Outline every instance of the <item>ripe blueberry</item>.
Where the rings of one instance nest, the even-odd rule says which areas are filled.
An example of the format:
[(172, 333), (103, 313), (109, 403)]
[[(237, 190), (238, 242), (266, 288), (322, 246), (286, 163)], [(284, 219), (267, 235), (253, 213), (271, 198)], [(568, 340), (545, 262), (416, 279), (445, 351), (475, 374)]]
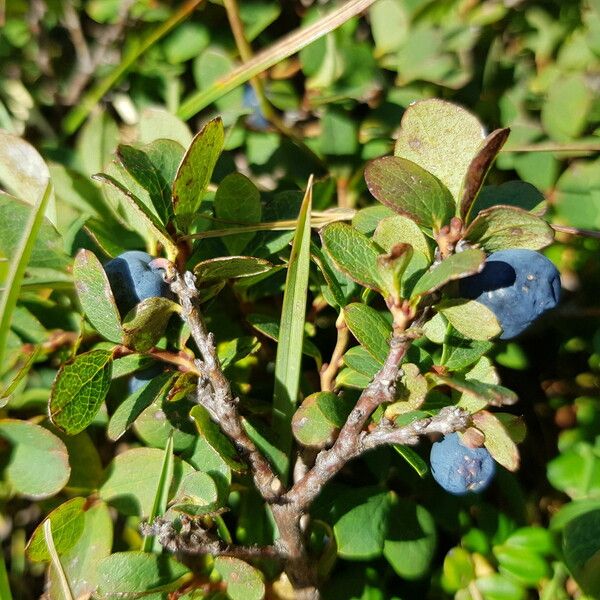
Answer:
[(246, 123), (253, 129), (261, 131), (267, 129), (269, 125), (269, 123), (261, 109), (260, 102), (252, 85), (247, 84), (244, 88), (244, 96), (243, 103), (244, 107), (252, 111), (246, 118)]
[(156, 364), (152, 366), (140, 371), (136, 372), (130, 379), (128, 383), (128, 389), (130, 395), (148, 383), (148, 382), (161, 373), (163, 370), (160, 365)]
[(109, 262), (104, 266), (116, 303), (121, 315), (125, 315), (137, 304), (146, 298), (162, 296), (171, 297), (170, 288), (163, 278), (163, 270), (149, 265), (154, 258), (145, 252), (139, 251), (127, 251)]
[(520, 334), (539, 316), (557, 305), (560, 295), (560, 277), (558, 271), (551, 261), (538, 252), (524, 249), (509, 249), (491, 254), (486, 260), (483, 270), (477, 274), (460, 281), (460, 296), (479, 301), (494, 312), (503, 330), (500, 339), (510, 339)]
[(445, 490), (455, 495), (462, 495), (472, 492), (479, 492), (484, 490), (492, 480), (496, 469), (494, 460), (485, 448), (470, 448), (462, 444), (457, 433), (452, 433), (434, 443), (431, 449), (430, 458), (432, 473), (435, 480)]

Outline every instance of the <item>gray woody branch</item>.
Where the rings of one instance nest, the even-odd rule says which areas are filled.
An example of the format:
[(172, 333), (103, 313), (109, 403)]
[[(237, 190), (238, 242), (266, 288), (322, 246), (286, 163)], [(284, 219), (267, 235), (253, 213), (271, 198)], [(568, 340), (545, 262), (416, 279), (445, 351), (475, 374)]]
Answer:
[(434, 432), (447, 433), (463, 429), (468, 425), (469, 413), (455, 407), (445, 407), (438, 415), (417, 420), (403, 427), (397, 427), (384, 419), (369, 432), (364, 429), (375, 410), (381, 405), (394, 401), (397, 381), (401, 373), (400, 366), (412, 342), (418, 335), (417, 325), (403, 332), (396, 332), (391, 340), (389, 353), (382, 368), (362, 393), (332, 447), (321, 451), (316, 458), (315, 465), (287, 491), (268, 462), (246, 433), (237, 407), (238, 399), (233, 396), (231, 387), (220, 366), (212, 333), (208, 332), (200, 311), (199, 298), (193, 274), (187, 271), (183, 276), (172, 266), (167, 269), (167, 278), (182, 307), (182, 315), (201, 354), (201, 358), (195, 361), (200, 374), (197, 387), (197, 400), (206, 410), (249, 462), (256, 487), (265, 501), (269, 504), (279, 532), (279, 538), (273, 547), (228, 547), (205, 531), (196, 531), (188, 525), (186, 530), (177, 531), (162, 521), (157, 523), (158, 529), (152, 530), (167, 549), (188, 554), (229, 554), (250, 559), (261, 556), (281, 559), (298, 600), (315, 600), (319, 598), (317, 571), (314, 561), (307, 555), (301, 519), (327, 482), (331, 480), (347, 462), (369, 450), (385, 444), (416, 444), (421, 436)]

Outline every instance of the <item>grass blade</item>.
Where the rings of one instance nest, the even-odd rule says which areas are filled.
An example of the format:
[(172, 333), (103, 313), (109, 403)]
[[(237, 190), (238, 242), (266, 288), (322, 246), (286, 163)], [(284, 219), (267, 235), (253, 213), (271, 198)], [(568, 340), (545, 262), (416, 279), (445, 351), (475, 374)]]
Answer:
[(311, 215), (312, 193), (312, 175), (308, 183), (299, 216), (289, 262), (285, 286), (276, 359), (273, 407), (275, 432), (280, 442), (279, 446), (288, 456), (285, 473), (279, 474), (286, 481), (289, 471), (289, 456), (292, 442), (291, 421), (296, 405), (299, 388), (308, 282), (310, 262)]
[(133, 49), (116, 67), (94, 86), (66, 116), (63, 122), (63, 129), (68, 134), (72, 134), (79, 128), (96, 105), (102, 98), (139, 59), (141, 55), (149, 49), (191, 13), (203, 0), (188, 0), (168, 19), (156, 28)]
[(12, 596), (9, 583), (8, 575), (4, 559), (4, 555), (0, 553), (0, 597), (4, 600), (12, 600)]
[(46, 519), (44, 523), (44, 537), (51, 559), (51, 564), (55, 569), (57, 573), (60, 586), (65, 600), (74, 600), (69, 586), (68, 581), (57, 552), (55, 546), (52, 534), (52, 528), (50, 519)]
[(26, 268), (30, 258), (39, 231), (43, 221), (46, 207), (51, 196), (52, 186), (49, 180), (44, 191), (33, 207), (26, 225), (20, 242), (14, 252), (6, 279), (4, 283), (5, 288), (0, 299), (0, 365), (2, 365), (13, 312), (16, 306)]
[(308, 45), (334, 30), (373, 4), (376, 0), (351, 0), (312, 24), (294, 31), (271, 46), (260, 52), (222, 78), (216, 81), (206, 90), (196, 92), (183, 102), (178, 112), (180, 118), (187, 120), (209, 105), (235, 88), (297, 52)]
[[(152, 509), (149, 515), (148, 522), (150, 523), (157, 517), (163, 514), (166, 510), (168, 499), (168, 495), (173, 475), (174, 464), (173, 453), (173, 437), (172, 433), (168, 440), (165, 448), (163, 462)], [(162, 548), (154, 536), (145, 536), (141, 548), (143, 552), (150, 552), (161, 553)]]

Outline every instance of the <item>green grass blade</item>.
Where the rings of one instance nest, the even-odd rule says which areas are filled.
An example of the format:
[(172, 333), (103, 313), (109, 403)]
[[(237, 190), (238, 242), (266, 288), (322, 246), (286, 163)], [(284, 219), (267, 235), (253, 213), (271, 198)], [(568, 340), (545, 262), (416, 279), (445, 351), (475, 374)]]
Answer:
[[(171, 434), (165, 448), (163, 462), (152, 509), (149, 515), (148, 522), (150, 523), (157, 517), (163, 514), (166, 510), (168, 499), (168, 495), (173, 475), (174, 464), (173, 449), (173, 437)], [(161, 553), (162, 548), (154, 536), (145, 536), (141, 548), (143, 552), (150, 552)]]
[(142, 55), (191, 13), (203, 0), (188, 0), (168, 19), (154, 30), (126, 55), (116, 67), (94, 86), (66, 116), (63, 122), (63, 129), (68, 134), (72, 134), (79, 128), (96, 105), (103, 97), (138, 60)]
[(12, 600), (12, 596), (9, 583), (8, 574), (7, 572), (3, 554), (0, 552), (0, 597), (4, 600)]
[[(310, 213), (312, 201), (312, 175), (309, 180), (301, 208), (291, 252), (285, 286), (276, 359), (273, 407), (274, 413), (274, 426), (280, 448), (289, 456), (292, 442), (291, 420), (295, 410), (299, 388), (308, 282), (309, 277), (311, 224)], [(289, 457), (285, 472), (280, 474), (283, 479), (287, 479), (289, 471)]]
[(26, 268), (30, 258), (39, 231), (43, 221), (46, 207), (51, 196), (52, 186), (49, 180), (44, 191), (33, 207), (21, 239), (11, 259), (10, 267), (4, 284), (5, 288), (0, 299), (0, 365), (2, 365), (13, 312), (16, 306)]
[(55, 546), (52, 534), (52, 528), (50, 519), (46, 519), (44, 526), (44, 537), (51, 559), (51, 564), (55, 569), (57, 573), (60, 586), (65, 600), (74, 600), (69, 586), (68, 581), (57, 552)]
[(339, 27), (351, 18), (366, 10), (376, 0), (351, 0), (312, 24), (294, 31), (271, 46), (260, 52), (251, 59), (233, 70), (227, 75), (213, 83), (209, 88), (196, 92), (183, 102), (178, 112), (180, 118), (187, 120), (230, 91), (299, 51), (303, 48)]

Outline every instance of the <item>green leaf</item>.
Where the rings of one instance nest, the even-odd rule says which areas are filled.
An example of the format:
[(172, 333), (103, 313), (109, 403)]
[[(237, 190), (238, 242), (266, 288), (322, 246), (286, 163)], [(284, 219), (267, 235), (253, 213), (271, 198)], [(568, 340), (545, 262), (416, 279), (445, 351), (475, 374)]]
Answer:
[(32, 499), (40, 499), (47, 498), (56, 494), (67, 484), (71, 470), (69, 464), (67, 448), (59, 438), (46, 429), (31, 422), (12, 419), (1, 419), (0, 424), (0, 437), (9, 442), (11, 447), (7, 465), (5, 469), (5, 478), (19, 495)]
[(311, 241), (311, 258), (318, 267), (326, 283), (326, 288), (323, 293), (329, 292), (331, 298), (325, 298), (329, 303), (339, 307), (343, 307), (347, 304), (348, 290), (349, 286), (355, 286), (355, 283), (348, 278), (335, 267), (327, 254), (315, 243)]
[(323, 247), (336, 266), (353, 280), (362, 285), (377, 291), (382, 291), (384, 285), (378, 275), (378, 256), (383, 252), (371, 240), (346, 223), (334, 222), (323, 228), (320, 233)]
[[(250, 314), (247, 318), (250, 325), (263, 335), (277, 342), (279, 341), (279, 323), (275, 318), (268, 315), (256, 314)], [(322, 363), (322, 357), (319, 349), (312, 341), (305, 336), (302, 345), (302, 353), (307, 356), (314, 358), (319, 369)]]
[(377, 360), (383, 364), (389, 352), (389, 341), (391, 337), (391, 325), (380, 313), (371, 307), (360, 303), (351, 303), (343, 309), (344, 318), (347, 325), (350, 330), (359, 343)]
[(522, 527), (511, 534), (504, 542), (504, 546), (523, 548), (544, 556), (551, 556), (556, 555), (557, 551), (554, 534), (547, 529), (539, 526), (530, 526), (528, 527)]
[(365, 179), (370, 192), (376, 199), (396, 212), (408, 217), (419, 225), (437, 230), (449, 222), (455, 212), (455, 203), (449, 191), (439, 179), (413, 161), (395, 156), (389, 156), (373, 160), (367, 166), (365, 170)]
[(389, 254), (384, 254), (379, 256), (377, 262), (377, 270), (379, 277), (383, 283), (386, 295), (390, 297), (397, 303), (401, 301), (403, 294), (403, 280), (414, 254), (412, 246), (402, 243), (393, 247)]
[[(158, 482), (163, 468), (165, 454), (163, 450), (152, 448), (134, 448), (125, 451), (115, 457), (106, 469), (103, 482), (99, 489), (99, 496), (104, 500), (111, 503), (122, 513), (126, 515), (137, 515), (143, 517), (148, 517), (152, 510)], [(175, 456), (173, 468), (173, 476), (168, 495), (169, 499), (175, 496), (182, 480), (188, 475), (194, 471), (193, 467)]]
[[(284, 293), (274, 374), (275, 382), (273, 398), (273, 428), (280, 441), (280, 447), (288, 456), (291, 449), (292, 439), (290, 424), (297, 402), (299, 389), (304, 329), (310, 262), (311, 215), (312, 199), (312, 176), (308, 182), (306, 191), (301, 207), (289, 261)], [(285, 481), (289, 470), (289, 464), (282, 476)]]
[(410, 363), (403, 363), (402, 368), (403, 374), (401, 380), (401, 385), (399, 385), (396, 394), (397, 402), (393, 402), (387, 406), (384, 413), (386, 418), (393, 421), (398, 415), (417, 410), (424, 403), (428, 390), (428, 384), (417, 365)]
[(0, 181), (4, 184), (3, 187), (14, 196), (34, 207), (47, 193), (46, 205), (41, 209), (41, 216), (45, 215), (52, 224), (56, 226), (57, 220), (56, 206), (53, 189), (47, 189), (50, 185), (50, 173), (47, 165), (36, 149), (27, 141), (6, 131), (0, 130)]
[(124, 434), (146, 408), (152, 404), (155, 400), (163, 395), (165, 387), (169, 386), (174, 378), (174, 374), (170, 372), (166, 372), (157, 375), (127, 397), (117, 408), (110, 419), (106, 432), (109, 440), (116, 441)]
[[(67, 501), (54, 510), (45, 518), (52, 523), (53, 536), (57, 553), (62, 555), (73, 547), (82, 535), (84, 528), (86, 498), (76, 497)], [(44, 530), (45, 520), (35, 530), (30, 539), (25, 550), (27, 557), (34, 562), (45, 561), (51, 561), (45, 541)]]
[[(394, 212), (386, 206), (380, 205), (372, 205), (358, 210), (352, 219), (352, 225), (355, 229), (364, 234), (367, 235), (373, 234), (380, 222), (386, 218), (396, 216)], [(410, 219), (406, 219), (410, 222), (414, 224)]]
[[(148, 522), (151, 523), (158, 517), (164, 514), (166, 510), (169, 497), (169, 492), (173, 477), (174, 466), (173, 445), (173, 436), (171, 435), (164, 450), (163, 462), (158, 480), (156, 486), (156, 490), (152, 507), (148, 516)], [(162, 551), (162, 547), (158, 541), (152, 536), (145, 536), (142, 545), (142, 551), (147, 552), (153, 552), (159, 555)]]
[[(429, 372), (426, 376), (434, 386), (446, 385), (462, 393), (471, 396), (481, 402), (483, 406), (473, 407), (473, 412), (480, 409), (489, 404), (493, 406), (512, 405), (517, 401), (517, 395), (507, 388), (493, 384), (489, 384), (474, 380), (466, 380), (455, 377), (450, 377), (440, 376)], [(469, 410), (471, 407), (459, 401), (459, 406)]]
[[(237, 226), (245, 224), (252, 224), (261, 222), (262, 210), (259, 191), (252, 181), (240, 173), (232, 173), (222, 180), (217, 189), (214, 200), (215, 217), (224, 221), (223, 225), (224, 229), (229, 225)], [(223, 236), (223, 242), (231, 255), (239, 255), (255, 235), (255, 231), (231, 236)]]
[(264, 259), (248, 256), (230, 256), (228, 257), (221, 257), (205, 260), (197, 264), (194, 268), (194, 272), (201, 282), (213, 282), (217, 280), (225, 280), (235, 278), (251, 277), (268, 271), (273, 268), (273, 264)]
[(388, 530), (385, 540), (383, 550), (384, 555), (398, 576), (408, 580), (416, 580), (424, 576), (428, 571), (435, 552), (437, 539), (436, 526), (432, 515), (422, 506), (418, 505), (412, 501), (395, 497), (390, 509)]
[(66, 488), (70, 494), (78, 494), (83, 496), (94, 492), (97, 488), (102, 478), (103, 468), (99, 454), (94, 443), (88, 434), (84, 432), (71, 436), (58, 432), (59, 437), (67, 447), (71, 472)]
[(136, 598), (152, 592), (165, 592), (175, 590), (188, 575), (189, 569), (169, 556), (140, 552), (117, 552), (101, 560), (98, 566), (98, 597), (103, 600), (116, 600), (126, 598)]
[[(21, 236), (20, 241), (11, 258), (8, 271), (3, 281), (4, 290), (0, 299), (0, 364), (2, 366), (13, 313), (16, 306), (27, 265), (32, 254), (36, 239), (42, 225), (44, 217), (44, 212), (48, 204), (51, 195), (52, 187), (48, 180), (42, 195), (37, 198), (34, 206), (31, 211)], [(0, 137), (4, 144), (4, 137)]]
[(117, 158), (120, 164), (133, 178), (148, 193), (153, 211), (163, 225), (167, 223), (170, 210), (170, 199), (171, 194), (170, 185), (164, 178), (162, 174), (155, 166), (146, 152), (142, 149), (127, 145), (120, 144), (117, 149)]
[(237, 558), (222, 556), (215, 558), (214, 568), (221, 577), (226, 586), (227, 597), (231, 600), (263, 600), (265, 593), (265, 587), (261, 572), (247, 563)]
[(522, 248), (534, 250), (538, 250), (552, 243), (554, 239), (553, 230), (546, 221), (520, 208), (507, 206), (497, 206), (480, 212), (468, 228), (465, 235), (466, 239), (481, 246), (489, 253), (512, 248)]
[(468, 339), (464, 337), (452, 329), (449, 334), (445, 336), (444, 343), (446, 348), (444, 364), (451, 372), (459, 371), (471, 365), (492, 348), (493, 344), (491, 342)]
[(199, 433), (204, 439), (221, 457), (227, 464), (232, 471), (240, 473), (246, 471), (246, 465), (241, 462), (235, 449), (229, 440), (221, 431), (218, 426), (212, 421), (208, 412), (204, 407), (197, 405), (190, 410), (190, 416), (193, 420), (197, 428)]
[(122, 327), (123, 344), (140, 352), (149, 351), (161, 338), (172, 315), (181, 311), (180, 305), (167, 298), (161, 297), (151, 297), (143, 300), (139, 303), (124, 317)]
[(218, 356), (223, 370), (225, 370), (239, 361), (257, 352), (260, 348), (261, 344), (255, 336), (243, 336), (235, 339), (219, 343), (217, 347)]
[(445, 556), (443, 564), (443, 570), (442, 583), (445, 591), (454, 592), (467, 587), (471, 581), (475, 578), (474, 567), (470, 554), (464, 549), (460, 547), (454, 547)]
[(79, 169), (88, 177), (103, 170), (110, 160), (119, 141), (119, 129), (115, 121), (107, 110), (103, 108), (92, 115), (83, 126), (78, 136), (76, 144), (78, 164)]
[(474, 414), (472, 418), (474, 426), (484, 433), (485, 439), (484, 445), (490, 453), (494, 460), (512, 472), (519, 469), (520, 459), (518, 449), (505, 428), (498, 418), (493, 414), (487, 411), (482, 410)]
[(477, 155), (484, 136), (483, 127), (476, 117), (458, 105), (437, 99), (429, 99), (416, 102), (409, 106), (403, 116), (394, 154), (417, 164), (440, 180), (446, 187), (454, 198), (458, 202), (463, 181), (474, 157)]
[(600, 460), (594, 448), (588, 442), (578, 442), (548, 463), (547, 470), (547, 478), (556, 489), (563, 491), (574, 499), (593, 498), (600, 497)]
[(480, 271), (485, 260), (486, 256), (481, 250), (471, 249), (450, 256), (424, 274), (417, 282), (412, 292), (412, 298), (421, 295), (429, 294), (451, 281), (466, 277)]
[(429, 471), (429, 467), (427, 463), (412, 447), (398, 444), (394, 444), (392, 447), (415, 471), (421, 478), (425, 477)]
[(282, 477), (289, 465), (289, 455), (282, 451), (280, 447), (280, 440), (275, 435), (271, 427), (267, 426), (256, 419), (252, 420), (250, 419), (242, 418), (242, 424), (246, 432), (258, 449), (272, 465), (278, 476)]
[(382, 363), (375, 358), (373, 356), (368, 350), (362, 346), (354, 346), (345, 353), (343, 357), (344, 364), (356, 371), (370, 378), (374, 377), (377, 372), (381, 369)]
[(336, 378), (336, 387), (347, 387), (361, 389), (366, 388), (371, 381), (372, 377), (366, 375), (351, 368), (342, 368)]
[[(112, 547), (113, 533), (113, 525), (109, 510), (104, 502), (98, 501), (84, 512), (84, 525), (82, 533), (74, 546), (62, 555), (62, 565), (70, 587), (75, 598), (80, 598), (95, 591), (97, 583), (98, 564), (104, 558), (109, 555)], [(49, 593), (51, 598), (60, 597), (58, 589), (59, 584), (56, 569), (51, 566), (49, 574)]]
[(177, 256), (178, 250), (175, 244), (159, 219), (139, 198), (122, 183), (112, 175), (105, 173), (98, 173), (93, 176), (93, 179), (107, 184), (116, 190), (119, 196), (129, 208), (143, 224), (155, 239), (161, 242), (165, 248), (169, 259), (173, 259)]
[(378, 224), (373, 235), (373, 241), (388, 252), (396, 245), (402, 243), (410, 244), (414, 250), (420, 252), (429, 259), (433, 258), (430, 246), (425, 235), (413, 220), (403, 215), (395, 215), (382, 219)]
[(502, 330), (495, 315), (489, 308), (478, 302), (472, 300), (453, 299), (442, 301), (435, 306), (436, 310), (443, 315), (458, 332), (469, 339), (483, 341), (488, 340), (500, 334)]
[[(32, 215), (34, 208), (30, 203), (20, 200), (15, 197), (0, 191), (0, 256), (14, 258), (16, 254)], [(45, 216), (41, 221), (38, 232), (33, 244), (27, 265), (28, 269), (35, 268), (48, 268), (63, 270), (70, 264), (71, 260), (64, 250), (64, 242), (60, 234), (49, 220)]]
[(400, 0), (380, 0), (371, 7), (369, 12), (372, 34), (374, 39), (376, 54), (380, 56), (397, 51), (402, 46), (409, 28), (410, 21), (409, 10)]
[(199, 471), (188, 475), (182, 482), (171, 509), (191, 516), (198, 516), (213, 512), (221, 506), (223, 497), (215, 478), (208, 473)]
[(334, 440), (336, 435), (344, 424), (353, 404), (331, 392), (317, 392), (307, 397), (293, 416), (292, 423), (293, 435), (299, 443), (305, 446), (315, 448), (323, 448), (331, 444)]
[(486, 176), (493, 162), (507, 140), (510, 133), (510, 128), (496, 129), (484, 139), (477, 154), (473, 159), (469, 166), (463, 182), (459, 198), (459, 213), (464, 222), (467, 221), (472, 207), (482, 186)]
[(517, 548), (503, 545), (493, 547), (493, 552), (499, 564), (499, 570), (501, 574), (504, 574), (525, 586), (535, 586), (539, 584), (540, 580), (547, 578), (550, 574), (549, 564), (545, 559), (538, 554), (525, 548)]
[(573, 519), (566, 525), (563, 535), (563, 550), (566, 564), (583, 591), (593, 597), (597, 597), (600, 593), (600, 543), (600, 510), (592, 510)]
[[(583, 72), (578, 72), (559, 77), (555, 83), (551, 85), (541, 111), (541, 120), (544, 127), (552, 139), (561, 142), (568, 141), (578, 137), (586, 130), (588, 114), (594, 103), (595, 94), (590, 87)], [(570, 115), (566, 119), (565, 115)]]
[(336, 514), (333, 527), (340, 557), (353, 560), (367, 560), (380, 556), (383, 550), (388, 528), (388, 523), (391, 500), (390, 492), (381, 491), (377, 488), (359, 488), (350, 490), (336, 503), (335, 510)]
[(70, 435), (83, 431), (94, 419), (108, 392), (111, 380), (112, 360), (112, 351), (97, 349), (79, 355), (72, 360), (63, 364), (59, 370), (52, 387), (49, 403), (49, 412), (52, 422), (58, 427)]
[(121, 343), (122, 339), (121, 322), (119, 314), (107, 276), (100, 262), (92, 252), (82, 248), (76, 255), (73, 268), (74, 281), (79, 300), (86, 316), (99, 333), (108, 340), (117, 343)]
[(219, 117), (208, 122), (199, 133), (195, 136), (185, 154), (178, 169), (173, 186), (173, 198), (174, 210), (180, 223), (194, 215), (199, 208), (211, 179), (214, 168), (223, 148), (224, 140), (224, 131), (222, 122)]
[[(173, 114), (162, 108), (154, 106), (150, 106), (142, 109), (138, 125), (138, 133), (140, 142), (146, 144), (159, 139), (166, 139), (173, 140), (181, 144), (182, 148), (187, 148), (190, 144), (193, 138), (191, 131), (187, 125)], [(101, 167), (91, 172), (98, 172), (103, 167)]]
[(521, 585), (510, 578), (497, 574), (493, 574), (477, 578), (475, 585), (478, 591), (483, 594), (485, 600), (524, 600), (528, 597), (528, 593)]
[(529, 183), (522, 181), (508, 181), (498, 185), (494, 185), (484, 186), (478, 196), (475, 202), (474, 209), (477, 212), (494, 207), (498, 205), (509, 206), (513, 206), (537, 214), (542, 211), (545, 204), (545, 197), (536, 187)]

